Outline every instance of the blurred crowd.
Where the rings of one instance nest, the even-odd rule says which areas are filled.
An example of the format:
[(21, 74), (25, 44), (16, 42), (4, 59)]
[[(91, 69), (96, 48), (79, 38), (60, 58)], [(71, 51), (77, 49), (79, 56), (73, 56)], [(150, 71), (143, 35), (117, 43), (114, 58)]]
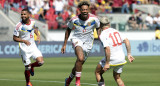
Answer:
[(129, 27), (134, 30), (156, 30), (157, 27), (160, 27), (160, 13), (159, 13), (154, 16), (148, 13), (146, 17), (144, 18), (146, 19), (142, 18), (142, 14), (143, 13), (139, 12), (135, 14), (133, 14), (133, 15), (129, 17), (128, 22)]
[[(78, 3), (83, 0), (0, 0), (0, 8), (3, 9), (6, 14), (8, 14), (8, 10), (12, 10), (20, 13), (22, 9), (27, 8), (31, 13), (31, 17), (41, 21), (48, 24), (48, 29), (64, 29), (68, 26), (66, 24), (69, 19), (78, 14), (79, 14), (79, 10), (77, 8)], [(99, 13), (117, 13), (115, 12), (124, 13), (137, 13), (135, 7), (136, 4), (160, 4), (159, 0), (84, 0), (89, 2), (90, 2), (91, 6), (90, 7), (90, 11), (91, 13), (96, 15)], [(144, 29), (148, 27), (151, 27), (153, 30), (155, 27), (155, 25), (159, 25), (160, 19), (158, 14), (154, 19), (151, 15), (151, 17), (148, 16), (146, 19), (146, 23), (142, 22), (141, 15), (140, 13), (136, 15), (136, 18), (134, 15), (130, 17), (128, 22), (133, 29), (135, 29), (139, 27), (139, 29)], [(150, 18), (152, 17), (152, 19)], [(157, 21), (156, 19), (157, 17)]]

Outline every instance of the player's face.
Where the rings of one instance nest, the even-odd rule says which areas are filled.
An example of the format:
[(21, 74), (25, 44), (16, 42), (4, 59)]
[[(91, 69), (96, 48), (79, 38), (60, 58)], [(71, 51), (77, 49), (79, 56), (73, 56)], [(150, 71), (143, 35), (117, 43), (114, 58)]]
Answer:
[(21, 13), (21, 17), (22, 21), (26, 22), (29, 18), (29, 13), (26, 11), (22, 11)]
[(80, 11), (82, 16), (86, 18), (88, 17), (89, 7), (87, 5), (83, 5), (82, 7), (81, 5)]

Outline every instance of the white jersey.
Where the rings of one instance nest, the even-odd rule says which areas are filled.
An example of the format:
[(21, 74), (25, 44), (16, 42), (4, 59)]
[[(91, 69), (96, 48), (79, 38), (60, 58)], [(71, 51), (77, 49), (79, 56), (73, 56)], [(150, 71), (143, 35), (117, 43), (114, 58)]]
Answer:
[(124, 51), (123, 53), (122, 43), (124, 39), (125, 39), (127, 38), (118, 31), (112, 28), (107, 28), (109, 29), (105, 28), (107, 29), (103, 30), (100, 36), (100, 39), (103, 45), (103, 47), (105, 47), (109, 46), (110, 48), (110, 65), (115, 65), (122, 64), (126, 63), (125, 56)]
[(89, 13), (88, 15), (89, 15), (88, 19), (85, 21), (82, 20), (78, 17), (80, 16), (76, 16), (71, 19), (68, 23), (68, 27), (71, 29), (74, 29), (74, 33), (71, 39), (73, 38), (77, 38), (81, 40), (82, 42), (86, 42), (93, 43), (94, 38), (93, 33), (93, 32), (95, 28), (99, 28), (100, 24), (99, 20), (98, 19), (95, 15)]
[(20, 22), (17, 24), (15, 29), (13, 35), (18, 36), (23, 40), (27, 40), (32, 44), (28, 46), (24, 43), (19, 43), (20, 49), (25, 52), (29, 52), (28, 53), (33, 51), (35, 47), (37, 47), (34, 40), (34, 33), (35, 21), (30, 19), (30, 24), (24, 24), (21, 22)]

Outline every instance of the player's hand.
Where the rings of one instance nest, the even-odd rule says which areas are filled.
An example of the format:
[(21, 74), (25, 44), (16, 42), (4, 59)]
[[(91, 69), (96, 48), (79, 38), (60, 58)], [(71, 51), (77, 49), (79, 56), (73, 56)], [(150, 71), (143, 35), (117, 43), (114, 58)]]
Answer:
[(65, 52), (66, 46), (63, 46), (61, 49), (61, 53), (64, 54)]
[(132, 55), (128, 54), (128, 59), (131, 64), (135, 59)]
[(23, 40), (23, 42), (28, 46), (32, 44), (27, 40)]
[(41, 40), (39, 35), (38, 37), (37, 35), (37, 39), (38, 43), (39, 44)]
[(103, 68), (104, 71), (107, 71), (110, 67), (110, 65), (109, 64), (105, 64), (105, 66)]

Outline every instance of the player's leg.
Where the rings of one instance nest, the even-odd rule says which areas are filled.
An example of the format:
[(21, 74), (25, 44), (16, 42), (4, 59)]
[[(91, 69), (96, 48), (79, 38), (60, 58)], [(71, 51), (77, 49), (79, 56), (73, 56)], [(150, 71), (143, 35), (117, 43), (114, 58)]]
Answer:
[(25, 73), (24, 71), (26, 82), (26, 86), (32, 86), (32, 85), (30, 81), (30, 69), (31, 69), (30, 65), (26, 65), (25, 68)]
[(33, 77), (34, 75), (34, 67), (39, 67), (43, 65), (44, 63), (43, 57), (41, 53), (38, 49), (36, 49), (33, 54), (32, 56), (34, 60), (35, 59), (37, 61), (31, 64), (29, 65), (31, 65), (31, 69), (30, 72)]
[[(75, 65), (74, 66), (72, 69), (72, 71), (68, 78), (65, 79), (65, 85), (63, 86), (69, 86), (72, 80), (74, 79), (76, 70)], [(76, 63), (75, 62), (75, 64), (76, 64)]]
[(119, 66), (113, 70), (113, 76), (118, 86), (125, 86), (123, 81), (120, 76), (120, 75), (122, 72), (122, 67), (124, 66)]
[(97, 79), (98, 86), (105, 86), (104, 80), (102, 74), (105, 72), (101, 69), (103, 69), (101, 65), (99, 64), (98, 64), (95, 71), (96, 81)]
[[(68, 78), (65, 79), (65, 86), (69, 86), (72, 80), (74, 79), (76, 71), (76, 61), (75, 64), (73, 68), (72, 67), (72, 71)], [(85, 61), (84, 61), (82, 65), (83, 65)]]
[(27, 54), (23, 52), (21, 52), (22, 56), (21, 54), (22, 60), (25, 66), (25, 69), (24, 73), (26, 82), (26, 86), (32, 86), (31, 82), (30, 81), (30, 72), (31, 66), (29, 64), (31, 63), (30, 59), (30, 55)]
[(76, 64), (75, 62), (76, 74), (76, 86), (80, 86), (80, 80), (82, 68), (82, 66), (84, 62), (84, 56), (82, 47), (78, 46), (75, 48), (75, 53), (77, 57)]

